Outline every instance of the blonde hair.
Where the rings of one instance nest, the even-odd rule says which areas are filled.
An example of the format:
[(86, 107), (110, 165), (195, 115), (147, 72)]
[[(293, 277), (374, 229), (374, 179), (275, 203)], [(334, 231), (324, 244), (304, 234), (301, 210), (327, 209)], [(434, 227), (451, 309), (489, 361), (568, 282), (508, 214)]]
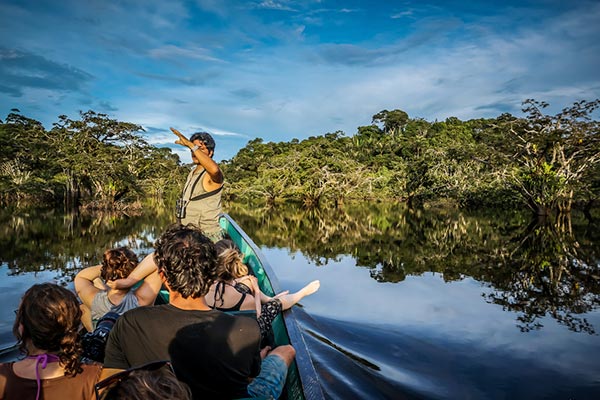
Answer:
[(247, 266), (243, 262), (243, 256), (232, 240), (227, 239), (218, 240), (215, 245), (218, 255), (218, 276), (220, 280), (227, 281), (248, 275), (249, 271)]

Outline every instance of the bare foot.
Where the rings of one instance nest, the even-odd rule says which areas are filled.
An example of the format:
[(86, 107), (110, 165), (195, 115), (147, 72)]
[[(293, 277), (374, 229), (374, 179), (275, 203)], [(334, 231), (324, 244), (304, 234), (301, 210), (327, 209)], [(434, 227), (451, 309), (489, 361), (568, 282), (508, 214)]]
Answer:
[(303, 288), (301, 290), (303, 296), (307, 296), (312, 294), (316, 292), (320, 287), (320, 280), (316, 280), (311, 282)]

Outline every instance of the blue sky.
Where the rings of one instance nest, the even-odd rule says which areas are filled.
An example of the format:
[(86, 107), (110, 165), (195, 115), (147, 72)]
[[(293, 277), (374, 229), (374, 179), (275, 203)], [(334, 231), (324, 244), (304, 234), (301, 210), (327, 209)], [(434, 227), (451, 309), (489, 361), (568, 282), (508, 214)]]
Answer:
[[(0, 119), (14, 108), (50, 127), (62, 113), (76, 120), (79, 110), (101, 111), (116, 119), (143, 125), (152, 144), (177, 148), (168, 127), (173, 126), (188, 134), (201, 129), (213, 133), (217, 142), (215, 160), (229, 159), (252, 138), (260, 137), (267, 141), (289, 141), (341, 130), (351, 136), (359, 126), (371, 124), (371, 116), (384, 109), (402, 109), (412, 117), (443, 120), (452, 116), (464, 119), (497, 116), (506, 111), (520, 116), (521, 102), (529, 97), (549, 102), (553, 113), (577, 100), (600, 98), (600, 0), (575, 2), (531, 0), (492, 2), (462, 1), (387, 1), (269, 0), (263, 1), (195, 0), (54, 1), (2, 0), (0, 4)], [(180, 151), (183, 162), (189, 162), (189, 152)]]

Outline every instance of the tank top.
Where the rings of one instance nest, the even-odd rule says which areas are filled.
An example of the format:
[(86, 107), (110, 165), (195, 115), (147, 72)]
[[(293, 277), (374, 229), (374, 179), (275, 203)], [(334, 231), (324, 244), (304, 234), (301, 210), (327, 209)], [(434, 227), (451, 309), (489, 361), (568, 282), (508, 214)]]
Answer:
[[(54, 400), (75, 399), (90, 400), (95, 399), (95, 395), (94, 386), (98, 381), (101, 369), (101, 365), (82, 365), (83, 372), (72, 377), (66, 376), (49, 379), (42, 379), (40, 397), (45, 400)], [(14, 361), (10, 363), (0, 364), (0, 398), (9, 400), (12, 399), (35, 399), (38, 389), (38, 387), (36, 379), (23, 378), (16, 375), (13, 370)]]
[[(221, 196), (223, 187), (208, 193), (203, 186), (203, 180), (207, 170), (198, 166), (189, 173), (183, 190), (182, 197), (187, 203), (185, 217), (180, 221), (184, 225), (191, 223), (197, 225), (203, 233), (210, 235), (222, 231), (218, 221), (219, 215), (222, 211)], [(209, 193), (213, 193), (200, 199), (194, 199)], [(203, 169), (198, 174), (193, 174), (199, 168)]]
[(108, 298), (108, 291), (102, 291), (96, 294), (92, 302), (91, 311), (91, 316), (93, 321), (96, 321), (110, 311), (118, 313), (120, 315), (129, 310), (138, 307), (139, 303), (134, 290), (131, 290), (126, 293), (121, 302), (117, 305), (113, 305)]

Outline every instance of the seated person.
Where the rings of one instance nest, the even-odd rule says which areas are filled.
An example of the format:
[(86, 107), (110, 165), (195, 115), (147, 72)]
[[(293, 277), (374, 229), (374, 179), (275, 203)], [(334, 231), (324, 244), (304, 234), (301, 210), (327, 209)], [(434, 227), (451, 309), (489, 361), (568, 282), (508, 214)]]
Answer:
[(305, 297), (314, 293), (319, 289), (321, 283), (317, 280), (313, 281), (298, 291), (291, 294), (287, 291), (279, 294), (272, 298), (261, 292), (258, 286), (256, 277), (249, 275), (248, 267), (243, 262), (243, 256), (232, 240), (222, 239), (215, 244), (217, 249), (219, 260), (218, 280), (210, 289), (206, 297), (207, 303), (213, 308), (223, 311), (251, 310), (256, 308), (257, 316), (260, 316), (265, 304), (275, 299), (281, 302), (283, 311), (288, 309)]
[(118, 374), (113, 375), (106, 379), (96, 384), (96, 388), (98, 400), (163, 400), (167, 399), (178, 400), (191, 400), (191, 392), (188, 386), (184, 383), (178, 380), (169, 362), (157, 362), (126, 370)]
[(40, 399), (51, 400), (74, 399), (95, 399), (94, 386), (98, 380), (102, 366), (98, 364), (80, 364), (81, 349), (78, 332), (81, 321), (81, 311), (75, 294), (69, 290), (51, 283), (33, 285), (24, 295), (16, 315), (13, 332), (19, 343), (19, 347), (26, 357), (19, 361), (0, 364), (0, 399)]
[[(178, 361), (173, 365), (178, 378), (191, 387), (193, 399), (208, 398), (278, 397), (282, 391), (287, 371), (295, 356), (295, 349), (290, 345), (276, 346), (262, 361), (260, 347), (260, 329), (255, 319), (244, 316), (233, 315), (214, 310), (207, 305), (204, 297), (216, 279), (217, 257), (214, 243), (193, 226), (173, 225), (156, 241), (154, 257), (162, 280), (169, 293), (169, 304), (140, 307), (124, 313), (116, 322), (110, 334), (106, 348), (102, 377), (106, 377), (125, 369), (155, 361), (171, 359), (171, 352)], [(185, 367), (191, 363), (195, 364), (192, 371)], [(186, 346), (194, 350), (187, 353)], [(193, 359), (187, 359), (188, 353)]]
[(125, 247), (110, 249), (104, 252), (101, 265), (89, 267), (82, 270), (76, 275), (74, 282), (76, 292), (83, 303), (81, 306), (83, 314), (82, 320), (84, 327), (91, 332), (95, 327), (95, 322), (110, 311), (120, 315), (126, 311), (135, 307), (153, 304), (161, 287), (161, 280), (156, 272), (143, 276), (144, 282), (137, 289), (121, 289), (110, 287), (111, 281), (126, 277), (138, 264), (137, 257), (133, 251)]

